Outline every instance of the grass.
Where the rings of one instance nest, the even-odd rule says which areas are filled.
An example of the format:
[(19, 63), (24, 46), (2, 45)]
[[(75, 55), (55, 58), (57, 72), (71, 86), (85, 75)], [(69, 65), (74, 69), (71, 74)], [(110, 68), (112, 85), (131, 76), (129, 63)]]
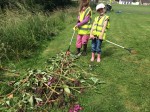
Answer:
[[(0, 42), (4, 44), (3, 47), (0, 44), (1, 51), (4, 56), (1, 56), (2, 60), (6, 59), (6, 55), (9, 59), (13, 59), (15, 58), (18, 60), (23, 57), (26, 58), (31, 57), (32, 54), (40, 48), (44, 41), (52, 40), (54, 36), (58, 35), (60, 31), (64, 29), (66, 25), (67, 22), (65, 22), (65, 16), (67, 15), (67, 11), (59, 10), (61, 11), (55, 11), (54, 13), (44, 14), (43, 12), (39, 12), (35, 13), (27, 12), (11, 11), (7, 10), (6, 12), (0, 15), (0, 16), (2, 19), (0, 21), (1, 37)], [(71, 21), (71, 18), (70, 20), (68, 19), (67, 21)]]
[[(90, 58), (91, 54), (90, 49), (90, 40), (88, 47), (88, 55), (85, 57), (81, 56), (77, 63), (82, 67), (88, 71), (98, 75), (100, 79), (106, 83), (101, 85), (98, 88), (100, 92), (99, 94), (89, 90), (79, 96), (79, 104), (84, 108), (83, 112), (150, 112), (150, 85), (150, 56), (149, 58), (150, 52), (150, 43), (149, 45), (150, 37), (149, 39), (150, 31), (149, 25), (150, 21), (150, 15), (149, 13), (150, 7), (146, 6), (141, 6), (119, 5), (113, 5), (114, 12), (108, 13), (109, 17), (110, 15), (110, 20), (111, 26), (108, 32), (107, 39), (121, 45), (126, 47), (130, 47), (137, 51), (137, 54), (130, 54), (125, 50), (115, 46), (103, 41), (102, 51), (102, 59), (101, 63), (95, 63), (97, 62), (90, 63)], [(49, 44), (45, 46), (45, 50), (38, 55), (31, 59), (25, 60), (15, 65), (18, 70), (25, 71), (28, 67), (35, 68), (42, 68), (46, 59), (53, 56), (57, 53), (61, 51), (66, 51), (71, 37), (73, 32), (72, 29), (76, 22), (72, 22), (74, 23), (69, 23), (67, 27), (53, 40)], [(75, 37), (71, 47), (71, 52), (75, 52)], [(89, 64), (94, 68), (91, 72), (89, 69)], [(62, 112), (66, 112), (66, 110), (60, 110), (58, 109), (54, 111)], [(117, 11), (121, 11), (121, 13), (116, 13)]]
[[(148, 37), (150, 30), (148, 25), (150, 14), (148, 14), (149, 7), (140, 6), (140, 7), (135, 6), (131, 6), (113, 5), (114, 12), (109, 13), (110, 17), (111, 27), (107, 35), (107, 39), (126, 47), (130, 47), (136, 50), (138, 53), (133, 55), (124, 50), (120, 48), (105, 42), (103, 42), (103, 48), (102, 61), (100, 64), (94, 63), (91, 64), (96, 68), (91, 72), (99, 74), (99, 78), (107, 82), (101, 86), (101, 94), (87, 93), (81, 100), (82, 102), (84, 98), (84, 104), (86, 105), (85, 112), (92, 112), (90, 111), (97, 112), (146, 112), (150, 111), (149, 104), (150, 106), (150, 100), (149, 96), (150, 96), (149, 90), (150, 90), (149, 84), (150, 76), (150, 72), (149, 68), (150, 62), (149, 53), (150, 55), (149, 46), (149, 37)], [(86, 58), (82, 57), (82, 61), (88, 62), (90, 58), (90, 53)], [(123, 13), (116, 13), (119, 9)], [(141, 11), (139, 15), (138, 9)]]

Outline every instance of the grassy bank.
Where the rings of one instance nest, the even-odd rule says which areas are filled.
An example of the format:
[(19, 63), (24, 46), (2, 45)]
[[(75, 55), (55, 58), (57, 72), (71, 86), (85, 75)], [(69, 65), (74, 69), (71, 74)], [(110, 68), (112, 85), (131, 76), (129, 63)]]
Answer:
[(8, 10), (4, 13), (0, 15), (2, 19), (0, 21), (0, 28), (1, 40), (0, 38), (1, 46), (1, 51), (2, 55), (1, 57), (1, 61), (3, 60), (8, 61), (6, 60), (11, 59), (20, 60), (20, 58), (27, 58), (31, 57), (33, 53), (39, 51), (37, 50), (41, 49), (44, 41), (48, 41), (53, 39), (53, 38), (59, 34), (59, 32), (65, 28), (67, 24), (71, 23), (73, 20), (73, 18), (72, 18), (76, 12), (71, 12), (70, 10), (70, 14), (67, 13), (69, 13), (67, 9), (65, 10), (61, 10), (49, 13), (45, 13), (41, 12), (35, 13), (14, 11), (10, 11)]

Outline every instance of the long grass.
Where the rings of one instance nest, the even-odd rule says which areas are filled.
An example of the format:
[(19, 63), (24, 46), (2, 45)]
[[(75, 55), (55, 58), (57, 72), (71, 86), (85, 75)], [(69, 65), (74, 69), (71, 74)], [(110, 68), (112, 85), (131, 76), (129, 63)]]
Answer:
[(64, 29), (69, 21), (72, 21), (72, 18), (70, 18), (66, 20), (67, 16), (67, 8), (66, 10), (62, 10), (56, 11), (52, 13), (42, 13), (44, 12), (33, 13), (27, 12), (21, 13), (18, 11), (12, 11), (8, 10), (3, 14), (0, 15), (0, 16), (2, 19), (0, 21), (0, 32), (1, 36), (0, 43), (3, 44), (5, 50), (2, 50), (3, 55), (0, 57), (4, 60), (6, 58), (6, 54), (9, 59), (15, 59), (19, 60), (20, 58), (25, 57), (25, 58), (29, 57), (38, 49), (40, 49), (43, 41), (52, 40), (54, 36), (58, 35), (60, 31)]

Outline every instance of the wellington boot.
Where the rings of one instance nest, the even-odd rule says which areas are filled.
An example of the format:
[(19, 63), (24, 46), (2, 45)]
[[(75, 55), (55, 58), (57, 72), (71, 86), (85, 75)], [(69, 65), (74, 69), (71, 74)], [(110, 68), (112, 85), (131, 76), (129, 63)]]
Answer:
[(78, 55), (80, 52), (80, 48), (77, 48), (77, 51), (75, 55)]
[(87, 44), (85, 44), (84, 43), (83, 48), (82, 56), (86, 56), (87, 54)]

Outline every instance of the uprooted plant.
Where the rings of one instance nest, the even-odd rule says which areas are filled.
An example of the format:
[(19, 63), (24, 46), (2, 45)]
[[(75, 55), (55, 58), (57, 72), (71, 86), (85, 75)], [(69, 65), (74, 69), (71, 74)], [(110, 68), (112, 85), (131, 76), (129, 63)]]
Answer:
[(53, 106), (62, 107), (66, 106), (69, 107), (74, 104), (77, 100), (77, 97), (78, 93), (82, 93), (85, 89), (86, 88), (92, 88), (92, 89), (96, 88), (96, 85), (99, 84), (99, 79), (94, 75), (85, 71), (81, 67), (76, 64), (75, 63), (76, 58), (74, 55), (66, 56), (64, 52), (58, 54), (54, 57), (48, 59), (47, 61), (46, 68), (43, 70), (29, 70), (23, 79), (21, 79), (18, 81), (11, 84), (11, 85), (14, 89), (1, 100), (1, 104), (0, 108), (3, 108), (12, 111), (17, 111), (21, 112), (35, 110), (42, 110), (46, 108), (49, 109), (53, 107)]

